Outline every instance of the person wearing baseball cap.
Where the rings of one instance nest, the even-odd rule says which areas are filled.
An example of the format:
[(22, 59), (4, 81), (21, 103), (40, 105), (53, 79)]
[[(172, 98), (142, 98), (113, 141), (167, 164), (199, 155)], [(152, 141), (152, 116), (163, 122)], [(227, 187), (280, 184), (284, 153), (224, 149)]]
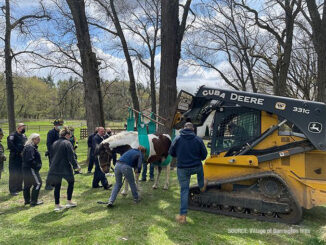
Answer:
[(16, 128), (16, 131), (10, 134), (7, 139), (8, 149), (10, 150), (9, 161), (9, 188), (10, 194), (14, 196), (18, 195), (18, 192), (22, 191), (23, 176), (22, 169), (22, 154), (25, 143), (27, 139), (25, 135), (26, 125), (23, 123), (19, 123)]
[[(49, 168), (51, 165), (52, 158), (53, 154), (52, 151), (52, 147), (53, 143), (59, 139), (59, 132), (61, 129), (64, 123), (63, 119), (55, 119), (53, 123), (54, 127), (53, 129), (49, 130), (49, 131), (47, 135), (47, 143), (46, 141), (47, 149), (46, 156), (48, 156), (49, 162)], [(48, 181), (46, 181), (45, 191), (46, 190), (52, 190), (53, 188), (52, 186), (48, 184)]]

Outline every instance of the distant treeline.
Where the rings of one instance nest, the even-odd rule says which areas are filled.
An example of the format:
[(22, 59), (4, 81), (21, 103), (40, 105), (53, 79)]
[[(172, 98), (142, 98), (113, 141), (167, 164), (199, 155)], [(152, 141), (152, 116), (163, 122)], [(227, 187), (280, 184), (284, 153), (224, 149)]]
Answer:
[[(32, 119), (57, 118), (72, 119), (85, 119), (84, 92), (84, 87), (82, 82), (75, 78), (70, 78), (67, 80), (59, 80), (56, 84), (51, 76), (43, 78), (37, 77), (28, 77), (14, 76), (14, 83), (15, 105), (15, 114), (17, 118)], [(101, 81), (105, 120), (125, 120), (127, 115), (127, 110), (124, 105), (131, 105), (130, 93), (128, 92), (129, 82), (115, 80), (113, 81)], [(7, 112), (4, 74), (0, 74), (0, 118), (4, 119), (7, 118)], [(141, 84), (137, 84), (137, 89), (140, 96), (140, 101), (143, 108), (150, 107), (149, 87), (148, 89)]]

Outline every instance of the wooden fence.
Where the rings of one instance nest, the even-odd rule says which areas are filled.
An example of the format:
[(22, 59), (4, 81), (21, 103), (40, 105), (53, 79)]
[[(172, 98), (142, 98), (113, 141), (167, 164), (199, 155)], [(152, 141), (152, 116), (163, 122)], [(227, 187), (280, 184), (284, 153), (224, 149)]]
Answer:
[[(80, 131), (80, 139), (83, 139), (88, 137), (87, 128), (81, 128)], [(114, 135), (122, 131), (127, 130), (124, 128), (111, 128), (111, 131), (113, 135)]]

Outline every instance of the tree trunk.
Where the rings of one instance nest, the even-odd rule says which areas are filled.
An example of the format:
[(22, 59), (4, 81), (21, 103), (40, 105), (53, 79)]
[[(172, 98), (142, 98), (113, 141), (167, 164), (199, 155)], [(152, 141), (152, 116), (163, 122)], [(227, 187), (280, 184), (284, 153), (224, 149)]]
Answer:
[(138, 98), (137, 93), (135, 75), (134, 77), (133, 67), (126, 39), (122, 30), (118, 16), (116, 12), (114, 4), (114, 0), (110, 0), (110, 2), (112, 13), (113, 21), (117, 32), (120, 39), (123, 50), (126, 60), (128, 69), (128, 73), (130, 82), (129, 91), (131, 95), (134, 108), (135, 109), (139, 111), (140, 111), (140, 107)]
[(86, 117), (88, 130), (88, 134), (94, 132), (95, 127), (101, 126), (105, 127), (105, 122), (104, 118), (103, 107), (98, 66), (98, 62), (95, 54), (92, 50), (87, 20), (85, 12), (85, 5), (84, 0), (67, 0), (74, 22), (76, 31), (77, 43), (80, 53), (82, 66), (83, 70), (83, 77), (85, 92), (85, 99)]
[[(286, 39), (284, 43), (282, 58), (280, 60), (280, 68), (279, 72), (278, 81), (273, 81), (275, 82), (274, 89), (274, 94), (280, 96), (288, 96), (287, 90), (288, 92), (287, 85), (288, 71), (290, 66), (292, 49), (293, 43), (293, 39), (294, 21), (297, 14), (292, 12), (294, 11), (290, 8), (290, 4), (289, 1), (286, 1), (286, 10), (285, 15), (286, 15), (285, 19), (286, 23)], [(301, 6), (301, 1), (300, 4)]]
[(151, 98), (151, 111), (156, 114), (157, 114), (156, 107), (156, 94), (155, 77), (155, 63), (154, 65), (155, 59), (155, 54), (154, 57), (151, 57), (150, 77), (150, 86), (151, 92), (150, 90)]
[(318, 59), (317, 63), (318, 68), (317, 77), (317, 101), (326, 102), (326, 21), (325, 17), (326, 13), (326, 3), (323, 4), (323, 10), (322, 19), (321, 17), (315, 0), (307, 0), (307, 5), (311, 20), (312, 34), (312, 38), (315, 50), (317, 54)]
[(11, 32), (12, 28), (10, 20), (10, 5), (9, 0), (6, 0), (5, 13), (6, 20), (5, 39), (5, 65), (6, 85), (7, 107), (8, 114), (9, 130), (11, 132), (15, 131), (16, 127), (15, 117), (14, 96), (13, 84), (12, 65), (11, 44)]
[[(161, 40), (161, 62), (160, 77), (159, 100), (159, 115), (164, 118), (171, 119), (173, 116), (176, 102), (177, 92), (177, 88), (176, 84), (178, 64), (180, 56), (178, 54), (179, 47), (178, 46), (179, 17), (179, 0), (167, 0), (161, 2), (162, 19)], [(157, 130), (161, 133), (169, 133), (168, 129), (160, 126)]]
[(316, 49), (318, 57), (318, 62), (317, 85), (317, 101), (324, 102), (326, 103), (326, 31), (322, 33), (320, 33), (320, 38), (325, 40), (320, 41), (320, 46)]

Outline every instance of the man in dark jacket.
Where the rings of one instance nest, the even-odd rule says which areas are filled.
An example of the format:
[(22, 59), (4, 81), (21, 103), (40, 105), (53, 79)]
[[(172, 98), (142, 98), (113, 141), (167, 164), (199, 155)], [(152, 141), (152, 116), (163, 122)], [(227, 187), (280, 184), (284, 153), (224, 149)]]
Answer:
[(99, 188), (99, 182), (101, 182), (104, 189), (108, 189), (112, 186), (110, 183), (109, 185), (105, 175), (101, 170), (99, 164), (98, 158), (96, 155), (96, 149), (98, 146), (105, 138), (106, 133), (104, 128), (103, 127), (99, 127), (98, 129), (98, 133), (94, 136), (92, 146), (94, 150), (94, 155), (93, 153), (95, 165), (95, 170), (92, 185), (93, 188)]
[(96, 127), (95, 132), (88, 137), (88, 142), (87, 140), (88, 148), (88, 161), (89, 159), (88, 168), (88, 174), (91, 174), (93, 168), (94, 162), (94, 151), (95, 149), (93, 147), (93, 139), (97, 133), (98, 131), (98, 127)]
[(194, 130), (193, 123), (187, 122), (184, 127), (179, 136), (174, 139), (169, 150), (170, 155), (177, 158), (177, 174), (181, 190), (180, 193), (181, 197), (180, 214), (176, 218), (177, 222), (182, 223), (186, 223), (186, 216), (188, 207), (188, 203), (189, 187), (191, 175), (197, 174), (198, 185), (203, 192), (205, 188), (204, 185), (204, 176), (202, 163), (201, 161), (206, 159), (207, 155), (207, 151), (202, 139), (195, 135)]
[(67, 127), (63, 127), (60, 131), (60, 138), (53, 144), (52, 148), (53, 156), (51, 160), (51, 164), (50, 169), (48, 175), (48, 183), (55, 187), (54, 193), (55, 201), (55, 211), (60, 211), (65, 207), (60, 205), (60, 192), (62, 180), (63, 177), (68, 183), (67, 194), (67, 203), (66, 207), (68, 208), (77, 206), (71, 201), (74, 185), (74, 178), (73, 169), (80, 171), (80, 168), (74, 156), (74, 152), (73, 147), (69, 140), (71, 136), (70, 132)]
[(122, 186), (122, 177), (124, 176), (128, 182), (130, 186), (133, 197), (136, 204), (139, 200), (137, 188), (135, 181), (133, 170), (134, 169), (135, 174), (137, 180), (141, 171), (142, 164), (144, 160), (144, 156), (146, 155), (146, 150), (143, 146), (139, 146), (138, 149), (131, 149), (124, 153), (120, 158), (117, 163), (115, 167), (115, 174), (116, 182), (112, 192), (107, 206), (108, 208), (112, 207), (115, 200)]
[(9, 160), (9, 190), (11, 195), (18, 195), (18, 192), (22, 191), (23, 176), (22, 171), (22, 153), (24, 146), (25, 143), (27, 139), (24, 133), (25, 133), (25, 128), (26, 128), (25, 124), (21, 123), (18, 123), (16, 132), (11, 133), (8, 137), (7, 140), (8, 147), (10, 151)]
[[(53, 155), (52, 148), (53, 143), (59, 139), (59, 132), (63, 125), (64, 121), (61, 119), (57, 119), (53, 121), (54, 127), (54, 128), (48, 131), (46, 144), (47, 146), (47, 150), (46, 155), (48, 156), (49, 162), (49, 167), (50, 167)], [(46, 183), (45, 190), (52, 190), (53, 188), (53, 187), (49, 185), (48, 181), (46, 179)]]
[(57, 119), (52, 123), (54, 124), (54, 128), (48, 131), (47, 138), (47, 143), (46, 141), (47, 148), (47, 152), (49, 160), (49, 167), (51, 164), (51, 159), (53, 154), (52, 151), (52, 146), (55, 141), (59, 139), (59, 132), (62, 127), (64, 122), (63, 121), (62, 119)]

